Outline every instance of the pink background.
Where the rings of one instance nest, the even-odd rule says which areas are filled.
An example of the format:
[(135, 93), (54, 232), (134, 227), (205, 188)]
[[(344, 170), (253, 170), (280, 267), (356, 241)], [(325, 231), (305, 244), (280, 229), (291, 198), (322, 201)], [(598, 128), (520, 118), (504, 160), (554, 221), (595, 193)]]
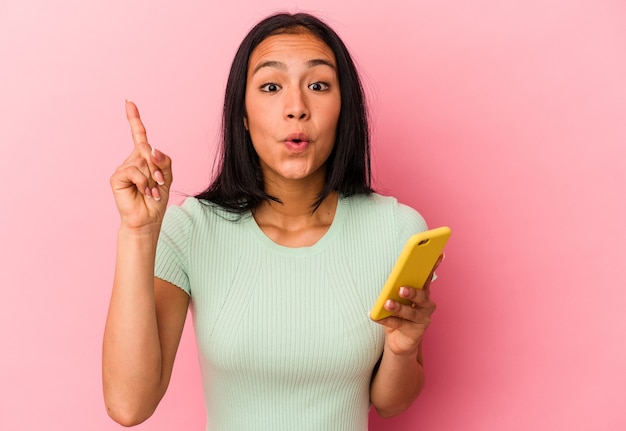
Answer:
[[(246, 1), (227, 2), (134, 0), (90, 1), (0, 0), (0, 177), (3, 187), (0, 221), (2, 296), (0, 303), (0, 430), (119, 430), (105, 415), (100, 384), (100, 347), (114, 264), (114, 245), (118, 220), (107, 181), (132, 146), (122, 104), (127, 96), (139, 104), (153, 144), (173, 157), (178, 194), (199, 192), (208, 182), (226, 73), (236, 47), (249, 27), (268, 13), (283, 9), (313, 11), (333, 25), (351, 48), (363, 74), (373, 114), (376, 187), (419, 209), (432, 226), (449, 224), (454, 232), (433, 293), (439, 307), (426, 339), (427, 387), (409, 412), (386, 422), (372, 415), (371, 430), (626, 430), (626, 271), (626, 4), (623, 0), (337, 1)], [(191, 325), (187, 326), (169, 391), (155, 416), (138, 429), (155, 430), (203, 430), (204, 414)]]

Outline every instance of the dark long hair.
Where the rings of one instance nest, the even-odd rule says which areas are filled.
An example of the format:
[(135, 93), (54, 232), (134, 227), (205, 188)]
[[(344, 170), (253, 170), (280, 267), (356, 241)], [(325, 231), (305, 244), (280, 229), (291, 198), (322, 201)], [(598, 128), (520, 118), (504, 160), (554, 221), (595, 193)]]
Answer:
[(266, 193), (260, 164), (249, 135), (244, 127), (244, 119), (246, 115), (245, 102), (248, 63), (251, 53), (268, 36), (286, 33), (310, 33), (326, 43), (335, 55), (341, 95), (341, 106), (334, 147), (326, 163), (326, 183), (313, 207), (317, 208), (330, 193), (337, 192), (344, 196), (371, 193), (370, 141), (368, 120), (362, 85), (354, 63), (345, 45), (337, 34), (326, 24), (314, 16), (303, 13), (292, 14), (280, 13), (266, 18), (256, 25), (243, 40), (233, 60), (226, 87), (222, 120), (222, 143), (217, 174), (211, 185), (195, 197), (212, 202), (232, 212), (241, 213), (253, 209), (263, 201), (272, 200), (280, 202), (277, 198)]

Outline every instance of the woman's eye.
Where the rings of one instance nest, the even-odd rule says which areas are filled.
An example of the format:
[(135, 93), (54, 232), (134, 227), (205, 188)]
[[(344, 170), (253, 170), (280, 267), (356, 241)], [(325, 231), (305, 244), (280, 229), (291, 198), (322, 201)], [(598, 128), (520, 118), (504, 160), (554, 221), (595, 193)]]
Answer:
[(309, 85), (309, 89), (313, 90), (314, 91), (324, 91), (328, 89), (329, 87), (330, 86), (326, 83), (322, 82), (316, 82)]
[(280, 88), (279, 84), (269, 83), (260, 87), (261, 91), (268, 92), (275, 92), (279, 90)]

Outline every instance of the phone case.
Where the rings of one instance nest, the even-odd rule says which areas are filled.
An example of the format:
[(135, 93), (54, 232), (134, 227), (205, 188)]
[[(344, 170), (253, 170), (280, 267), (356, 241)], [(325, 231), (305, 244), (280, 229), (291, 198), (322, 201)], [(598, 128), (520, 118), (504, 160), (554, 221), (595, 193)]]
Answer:
[(384, 303), (388, 298), (407, 305), (411, 302), (399, 296), (399, 287), (408, 286), (421, 289), (426, 282), (445, 246), (451, 233), (450, 228), (445, 226), (418, 233), (409, 238), (393, 268), (381, 292), (370, 313), (372, 320), (380, 320), (393, 314), (384, 308)]

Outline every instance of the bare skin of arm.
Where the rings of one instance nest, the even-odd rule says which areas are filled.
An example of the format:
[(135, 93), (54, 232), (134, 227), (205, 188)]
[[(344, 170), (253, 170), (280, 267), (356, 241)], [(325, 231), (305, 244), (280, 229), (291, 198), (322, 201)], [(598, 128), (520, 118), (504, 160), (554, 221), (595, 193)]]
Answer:
[(133, 238), (129, 240), (120, 232), (119, 247), (125, 250), (118, 254), (118, 262), (125, 262), (118, 266), (105, 331), (103, 349), (103, 389), (108, 414), (117, 422), (126, 426), (135, 425), (144, 421), (151, 416), (165, 393), (170, 380), (176, 353), (186, 317), (189, 300), (185, 292), (165, 281), (153, 277), (153, 272), (145, 271), (145, 276), (138, 275), (136, 264), (140, 259), (142, 253), (134, 253), (128, 243), (137, 241)]
[(422, 390), (424, 383), (424, 373), (422, 351), (422, 339), (437, 305), (430, 299), (430, 282), (432, 278), (432, 273), (423, 289), (416, 289), (404, 286), (400, 288), (400, 295), (410, 300), (412, 305), (405, 305), (389, 300), (385, 305), (386, 309), (393, 312), (393, 316), (377, 321), (385, 327), (385, 342), (383, 354), (378, 370), (373, 378), (370, 390), (370, 400), (380, 416), (389, 417), (397, 415), (407, 410)]
[(102, 370), (104, 398), (108, 414), (121, 425), (129, 426), (141, 423), (152, 414), (164, 394), (169, 382), (189, 303), (188, 295), (176, 286), (154, 277), (154, 263), (157, 241), (169, 194), (169, 189), (172, 181), (171, 162), (167, 156), (150, 146), (136, 106), (131, 102), (126, 102), (126, 111), (134, 142), (134, 149), (124, 163), (115, 171), (110, 182), (121, 219), (118, 235), (117, 256), (113, 288), (105, 330), (103, 344)]

